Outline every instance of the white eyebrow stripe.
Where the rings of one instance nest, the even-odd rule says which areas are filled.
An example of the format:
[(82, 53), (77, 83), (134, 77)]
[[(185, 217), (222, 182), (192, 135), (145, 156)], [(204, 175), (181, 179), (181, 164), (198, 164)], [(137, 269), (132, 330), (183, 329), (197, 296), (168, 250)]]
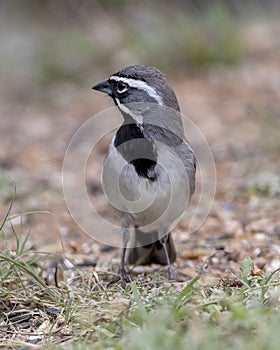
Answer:
[(149, 95), (149, 96), (153, 98), (157, 101), (159, 105), (163, 105), (163, 101), (161, 97), (161, 96), (158, 95), (154, 88), (150, 86), (145, 82), (143, 81), (130, 78), (120, 77), (116, 76), (112, 76), (108, 79), (111, 80), (118, 81), (122, 81), (126, 83), (131, 87), (133, 88), (137, 88), (146, 91)]

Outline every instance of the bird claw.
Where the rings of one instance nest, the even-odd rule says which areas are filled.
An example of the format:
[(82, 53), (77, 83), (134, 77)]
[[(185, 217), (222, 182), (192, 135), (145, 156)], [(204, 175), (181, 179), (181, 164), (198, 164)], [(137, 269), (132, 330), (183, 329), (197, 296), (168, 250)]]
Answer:
[(168, 266), (168, 272), (167, 270), (168, 274), (168, 280), (171, 280), (169, 281), (174, 280), (175, 280), (175, 278), (173, 270), (171, 266)]
[(133, 280), (125, 273), (127, 272), (123, 269), (119, 268), (118, 273), (118, 275), (112, 278), (110, 282), (108, 283), (107, 287), (108, 287), (120, 281), (121, 286), (124, 290), (126, 287), (127, 283), (129, 283)]

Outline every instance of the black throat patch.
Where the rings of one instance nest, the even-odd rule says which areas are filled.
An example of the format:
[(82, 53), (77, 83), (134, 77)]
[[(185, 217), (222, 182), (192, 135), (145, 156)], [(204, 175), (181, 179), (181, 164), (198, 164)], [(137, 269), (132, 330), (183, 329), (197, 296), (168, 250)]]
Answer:
[[(144, 134), (140, 127), (135, 123), (124, 123), (118, 130), (114, 142), (114, 146), (119, 148), (118, 150), (122, 155), (129, 163), (133, 165), (138, 175), (150, 179), (148, 180), (154, 181), (156, 177), (155, 176), (154, 168), (157, 163), (157, 156), (153, 141), (153, 140), (144, 137)], [(138, 140), (137, 142), (133, 142), (133, 140)], [(138, 157), (139, 153), (142, 156)]]

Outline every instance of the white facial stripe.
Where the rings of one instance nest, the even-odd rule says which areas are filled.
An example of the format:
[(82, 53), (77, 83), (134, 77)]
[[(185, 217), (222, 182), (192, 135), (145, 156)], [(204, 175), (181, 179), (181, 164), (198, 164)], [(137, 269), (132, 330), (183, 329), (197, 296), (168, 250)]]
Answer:
[(143, 90), (149, 94), (149, 96), (155, 99), (159, 105), (163, 105), (163, 102), (161, 96), (158, 95), (154, 88), (150, 86), (145, 82), (143, 81), (130, 78), (127, 78), (115, 76), (112, 76), (108, 79), (111, 80), (118, 81), (122, 81), (126, 83), (131, 87), (133, 88), (137, 88)]
[(119, 99), (115, 97), (115, 100), (120, 110), (124, 113), (131, 116), (136, 123), (138, 124), (142, 124), (143, 122), (143, 116), (139, 114), (133, 113), (126, 105), (122, 104), (121, 104)]

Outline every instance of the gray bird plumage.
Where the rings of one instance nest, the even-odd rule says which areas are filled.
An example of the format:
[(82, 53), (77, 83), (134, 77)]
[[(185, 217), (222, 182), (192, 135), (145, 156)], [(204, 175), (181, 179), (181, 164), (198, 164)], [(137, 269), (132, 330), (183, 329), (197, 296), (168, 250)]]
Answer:
[[(152, 66), (142, 65), (132, 65), (134, 66), (129, 66), (122, 69), (112, 75), (115, 76), (130, 78), (146, 82), (157, 91), (157, 94), (163, 99), (164, 105), (173, 109), (180, 112), (180, 109), (177, 98), (172, 88), (166, 79), (164, 74), (158, 69)], [(139, 94), (139, 100), (137, 100), (138, 95), (137, 97), (134, 93), (131, 97), (126, 99), (126, 103), (135, 102), (149, 102), (145, 98), (147, 99), (147, 96), (141, 97)]]
[[(132, 240), (132, 248), (129, 249), (128, 262), (132, 264), (140, 263), (145, 264), (153, 262), (168, 265), (170, 278), (174, 278), (170, 267), (176, 258), (176, 253), (170, 230), (180, 219), (195, 189), (195, 176), (196, 164), (193, 150), (185, 138), (179, 105), (175, 93), (163, 74), (154, 67), (142, 65), (135, 65), (124, 68), (113, 74), (107, 79), (95, 85), (93, 89), (103, 92), (111, 96), (124, 117), (124, 122), (115, 135), (104, 163), (103, 174), (103, 182), (110, 201), (117, 206), (122, 214), (121, 220), (122, 226), (123, 246), (121, 263), (118, 273), (118, 279), (121, 279), (123, 284), (129, 280), (124, 269), (125, 255), (128, 242)], [(119, 185), (123, 197), (119, 196), (117, 190)], [(119, 179), (117, 185), (113, 179)], [(131, 234), (131, 227), (135, 229)]]

